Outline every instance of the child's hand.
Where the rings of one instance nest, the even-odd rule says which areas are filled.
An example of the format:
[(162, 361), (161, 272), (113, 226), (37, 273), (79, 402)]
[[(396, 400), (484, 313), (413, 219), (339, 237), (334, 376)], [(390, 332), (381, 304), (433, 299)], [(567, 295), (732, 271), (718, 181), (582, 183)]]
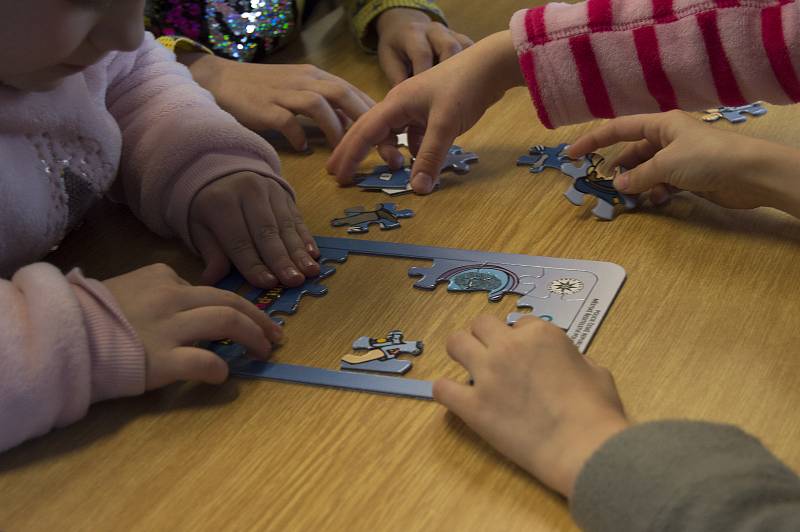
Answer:
[(306, 277), (317, 276), (321, 270), (313, 258), (319, 257), (319, 251), (290, 194), (277, 181), (249, 172), (241, 172), (216, 180), (202, 189), (191, 202), (189, 217), (191, 238), (207, 264), (202, 278), (209, 283), (216, 282), (228, 272), (231, 260), (250, 284), (264, 288), (270, 288), (280, 284), (294, 286), (304, 283)]
[(649, 191), (651, 203), (665, 204), (674, 192), (681, 190), (690, 191), (724, 207), (745, 209), (768, 205), (777, 206), (773, 191), (776, 186), (773, 182), (788, 172), (794, 176), (797, 163), (797, 152), (791, 148), (712, 127), (681, 111), (672, 111), (665, 113), (622, 117), (608, 121), (582, 136), (570, 146), (567, 153), (573, 158), (622, 141), (632, 142), (612, 164), (631, 169), (615, 179), (615, 186), (621, 193), (636, 194)]
[(282, 330), (260, 310), (243, 298), (231, 292), (209, 287), (195, 287), (183, 280), (168, 265), (156, 264), (104, 281), (105, 285), (115, 298), (123, 313), (135, 330), (146, 351), (146, 386), (148, 390), (164, 386), (178, 380), (194, 380), (217, 384), (225, 380), (229, 371), (225, 362), (214, 353), (194, 346), (199, 342), (229, 338), (246, 346), (250, 355), (266, 359), (271, 353), (271, 344), (279, 342), (282, 337)]
[(252, 64), (239, 62), (204, 54), (182, 54), (178, 57), (189, 66), (196, 81), (213, 94), (219, 106), (230, 113), (242, 124), (255, 131), (277, 130), (283, 134), (295, 150), (303, 152), (308, 149), (307, 137), (296, 115), (302, 115), (311, 118), (322, 131), (331, 147), (338, 143), (350, 122), (356, 120), (375, 103), (370, 97), (346, 81), (311, 65)]
[(495, 317), (482, 316), (473, 321), (470, 330), (454, 334), (448, 339), (447, 348), (451, 357), (465, 367), (474, 380), (474, 385), (460, 384), (445, 378), (434, 382), (434, 397), (501, 452), (547, 485), (569, 497), (578, 474), (586, 461), (608, 438), (629, 426), (612, 377), (608, 371), (593, 364), (579, 352), (561, 329), (537, 318), (524, 318), (511, 328)]
[(492, 104), (499, 100), (507, 89), (523, 82), (510, 34), (506, 30), (482, 40), (449, 60), (405, 81), (391, 90), (385, 99), (368, 112), (349, 130), (328, 161), (327, 168), (343, 184), (350, 183), (357, 167), (372, 146), (379, 145), (381, 154), (393, 167), (400, 166), (403, 157), (395, 147), (396, 134), (408, 128), (409, 146), (416, 157), (412, 170), (411, 185), (416, 193), (429, 193), (434, 186), (453, 140), (472, 126)]
[(392, 85), (396, 85), (412, 75), (418, 74), (431, 68), (435, 63), (443, 61), (473, 44), (469, 37), (451, 30), (441, 23), (432, 21), (426, 13), (417, 9), (403, 8), (393, 8), (385, 11), (377, 18), (376, 27), (378, 38), (378, 53), (379, 63)]

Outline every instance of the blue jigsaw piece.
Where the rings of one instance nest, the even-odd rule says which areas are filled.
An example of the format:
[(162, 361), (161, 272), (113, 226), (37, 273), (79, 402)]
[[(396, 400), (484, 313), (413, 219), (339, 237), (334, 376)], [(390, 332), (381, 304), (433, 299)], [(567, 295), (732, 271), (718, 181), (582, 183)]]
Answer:
[(636, 207), (636, 201), (634, 197), (622, 194), (615, 189), (613, 185), (613, 180), (607, 179), (593, 180), (587, 177), (582, 177), (575, 180), (565, 194), (566, 198), (575, 205), (583, 205), (585, 193), (597, 197), (597, 204), (591, 212), (597, 217), (604, 220), (613, 220), (614, 216), (614, 204), (620, 204), (624, 205), (626, 210), (630, 210)]
[(381, 190), (382, 189), (404, 189), (408, 186), (410, 179), (410, 167), (404, 167), (397, 170), (391, 170), (388, 166), (384, 165), (375, 168), (372, 173), (368, 174), (356, 184), (361, 188)]
[(459, 174), (467, 174), (470, 170), (470, 163), (478, 162), (479, 158), (477, 154), (472, 152), (465, 152), (460, 146), (452, 145), (449, 149), (446, 159), (441, 169), (441, 172), (451, 170)]
[(546, 168), (561, 169), (561, 165), (571, 160), (563, 154), (568, 144), (562, 143), (555, 147), (550, 147), (542, 145), (538, 145), (534, 146), (529, 149), (529, 154), (521, 156), (517, 161), (517, 166), (530, 166), (530, 173), (540, 173)]
[(366, 210), (363, 206), (352, 207), (345, 210), (346, 216), (332, 220), (331, 225), (335, 227), (346, 226), (350, 226), (346, 232), (358, 234), (367, 233), (371, 224), (378, 224), (382, 230), (394, 229), (400, 227), (399, 219), (413, 217), (414, 211), (410, 209), (397, 209), (397, 205), (393, 203), (381, 203), (376, 205), (376, 209), (371, 211)]
[(708, 109), (702, 119), (707, 122), (714, 122), (723, 119), (735, 124), (747, 121), (746, 113), (752, 116), (760, 116), (767, 113), (767, 109), (763, 107), (761, 102), (755, 102), (741, 106), (725, 106), (714, 109)]

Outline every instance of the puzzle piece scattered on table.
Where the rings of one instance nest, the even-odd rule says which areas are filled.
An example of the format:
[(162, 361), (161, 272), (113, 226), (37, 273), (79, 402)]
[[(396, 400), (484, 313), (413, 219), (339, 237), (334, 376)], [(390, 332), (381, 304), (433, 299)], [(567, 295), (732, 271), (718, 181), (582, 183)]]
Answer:
[(762, 102), (756, 102), (741, 106), (729, 107), (725, 106), (713, 109), (706, 110), (706, 115), (702, 116), (702, 120), (708, 122), (714, 122), (723, 118), (732, 123), (741, 123), (747, 120), (746, 114), (753, 116), (760, 116), (767, 113), (767, 109), (762, 106)]
[(542, 145), (537, 145), (530, 148), (528, 155), (524, 155), (518, 158), (517, 163), (518, 166), (529, 166), (530, 173), (540, 173), (546, 168), (560, 169), (562, 164), (571, 160), (563, 154), (568, 144), (563, 143), (554, 147), (550, 147)]
[(422, 353), (424, 346), (423, 341), (405, 341), (403, 332), (399, 330), (393, 330), (388, 333), (385, 338), (372, 338), (365, 336), (360, 337), (353, 342), (352, 346), (353, 350), (367, 350), (366, 354), (350, 354), (342, 357), (340, 368), (344, 370), (366, 371), (383, 373), (404, 374), (410, 370), (413, 364), (409, 361), (396, 359), (396, 357), (406, 354), (416, 356)]
[(392, 170), (385, 165), (375, 167), (372, 173), (366, 175), (356, 185), (362, 188), (372, 190), (395, 189), (404, 189), (408, 187), (410, 178), (410, 167), (404, 167), (397, 170)]
[(609, 221), (614, 219), (614, 206), (618, 204), (624, 205), (626, 210), (634, 209), (637, 205), (636, 198), (619, 192), (613, 187), (613, 179), (619, 173), (619, 168), (615, 169), (613, 178), (604, 178), (598, 175), (595, 165), (586, 177), (580, 177), (575, 179), (564, 195), (571, 203), (578, 206), (583, 205), (585, 193), (597, 197), (597, 203), (592, 212), (598, 218)]
[(446, 159), (441, 169), (441, 172), (451, 170), (459, 174), (467, 174), (470, 170), (470, 163), (474, 163), (479, 161), (479, 158), (477, 154), (472, 152), (465, 152), (460, 146), (452, 145), (449, 149)]
[(585, 178), (596, 172), (596, 170), (599, 166), (604, 161), (603, 157), (595, 153), (590, 153), (585, 155), (579, 160), (573, 160), (567, 159), (565, 163), (561, 165), (560, 170), (563, 173), (571, 177), (575, 180), (581, 178)]
[(363, 206), (352, 207), (345, 210), (347, 216), (340, 218), (333, 219), (330, 224), (335, 227), (346, 226), (350, 226), (347, 233), (355, 233), (359, 234), (369, 232), (369, 224), (379, 224), (382, 230), (394, 229), (400, 227), (398, 219), (412, 217), (415, 213), (410, 209), (406, 209), (398, 210), (395, 203), (381, 203), (376, 205), (376, 209), (371, 211), (366, 210)]

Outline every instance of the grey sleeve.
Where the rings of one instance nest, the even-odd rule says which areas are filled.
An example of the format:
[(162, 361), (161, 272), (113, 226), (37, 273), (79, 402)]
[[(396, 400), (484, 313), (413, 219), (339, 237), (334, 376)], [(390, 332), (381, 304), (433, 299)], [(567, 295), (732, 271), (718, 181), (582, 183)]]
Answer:
[(611, 438), (591, 457), (578, 476), (571, 504), (572, 516), (583, 530), (594, 532), (646, 531), (651, 532), (680, 531), (771, 532), (800, 531), (800, 478), (777, 459), (758, 440), (733, 426), (691, 421), (658, 421), (634, 426)]

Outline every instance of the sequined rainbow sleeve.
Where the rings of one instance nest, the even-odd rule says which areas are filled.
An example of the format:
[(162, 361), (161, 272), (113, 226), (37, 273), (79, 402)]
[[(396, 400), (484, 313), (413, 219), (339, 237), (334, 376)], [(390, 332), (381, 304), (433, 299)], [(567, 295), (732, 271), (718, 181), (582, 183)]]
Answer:
[(375, 32), (373, 23), (381, 13), (393, 8), (410, 8), (424, 11), (434, 20), (446, 24), (443, 11), (433, 1), (427, 0), (341, 0), (349, 17), (356, 36), (361, 46), (366, 50), (372, 52), (376, 51), (377, 45), (377, 36)]

